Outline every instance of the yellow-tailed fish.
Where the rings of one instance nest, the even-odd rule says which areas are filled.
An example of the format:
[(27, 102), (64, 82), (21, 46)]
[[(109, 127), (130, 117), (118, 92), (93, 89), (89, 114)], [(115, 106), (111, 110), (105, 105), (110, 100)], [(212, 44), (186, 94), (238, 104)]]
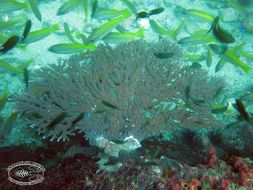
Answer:
[(97, 9), (98, 5), (98, 0), (92, 0), (92, 5), (91, 14), (91, 18), (93, 18), (93, 16), (95, 13)]
[(13, 36), (12, 36), (9, 38), (7, 40), (0, 48), (0, 52), (5, 53), (12, 49), (13, 48), (18, 44), (19, 40), (19, 36), (15, 35)]
[(209, 67), (211, 66), (212, 62), (212, 56), (211, 51), (208, 47), (206, 59), (206, 66)]
[(33, 93), (41, 93), (46, 92), (44, 90), (40, 88), (32, 87), (31, 90)]
[(21, 39), (21, 41), (25, 40), (27, 38), (29, 31), (30, 33), (32, 22), (31, 24), (31, 20), (28, 20), (25, 25), (25, 26)]
[[(209, 30), (201, 29), (199, 30), (198, 30), (192, 33), (192, 36), (206, 36), (208, 31)], [(217, 39), (216, 41), (218, 42)], [(215, 39), (216, 39), (216, 38), (215, 37)]]
[(123, 33), (128, 31), (120, 24), (116, 26), (115, 29), (116, 29), (120, 32)]
[(72, 127), (73, 127), (84, 118), (85, 114), (85, 112), (82, 112), (72, 121), (71, 126)]
[(233, 50), (227, 50), (223, 55), (223, 57), (226, 61), (231, 63), (236, 66), (239, 66), (243, 71), (247, 72), (251, 71), (251, 67), (250, 67), (245, 63), (241, 61), (238, 57), (239, 56), (236, 56)]
[(27, 37), (25, 41), (27, 43), (32, 43), (42, 39), (46, 37), (51, 34), (51, 33), (60, 29), (61, 28), (57, 25), (53, 25), (53, 26), (46, 28), (30, 32)]
[(192, 99), (193, 103), (199, 106), (203, 106), (201, 105), (205, 104), (206, 101), (203, 99)]
[(186, 9), (184, 12), (188, 15), (193, 16), (198, 19), (202, 21), (212, 23), (215, 17), (212, 15), (203, 11), (195, 9)]
[(102, 99), (101, 103), (110, 108), (115, 109), (120, 109), (118, 107), (114, 105), (107, 101), (103, 100)]
[(107, 111), (106, 109), (99, 109), (95, 111), (92, 112), (98, 114), (103, 113)]
[(28, 89), (29, 85), (29, 71), (27, 67), (26, 66), (23, 70), (23, 80), (25, 84), (27, 89)]
[(66, 34), (70, 41), (72, 41), (74, 43), (78, 43), (74, 38), (72, 35), (68, 25), (65, 21), (64, 24), (64, 30)]
[(166, 59), (170, 58), (174, 56), (174, 53), (172, 52), (157, 52), (153, 54), (155, 55), (155, 57), (159, 59)]
[(58, 15), (62, 15), (66, 14), (70, 12), (76, 8), (80, 5), (81, 5), (83, 0), (69, 0), (65, 3), (58, 9), (57, 14)]
[(200, 69), (202, 67), (200, 63), (198, 62), (193, 62), (190, 67), (192, 69)]
[(163, 27), (158, 24), (158, 23), (151, 19), (149, 21), (150, 26), (154, 32), (158, 33), (160, 35), (167, 35), (167, 30)]
[(205, 29), (201, 29), (199, 30), (198, 30), (192, 33), (192, 36), (199, 36), (197, 35), (201, 36), (205, 36), (207, 32), (207, 30)]
[(8, 100), (9, 92), (8, 94), (8, 90), (6, 87), (0, 97), (0, 111), (4, 108)]
[(77, 32), (76, 36), (77, 38), (82, 40), (82, 42), (84, 45), (87, 44), (87, 40), (88, 38), (83, 34), (79, 32)]
[(109, 19), (117, 17), (122, 15), (127, 11), (126, 9), (122, 10), (112, 9), (101, 9), (97, 10), (93, 16), (93, 18), (100, 19)]
[(7, 42), (8, 37), (4, 35), (0, 34), (0, 43), (2, 43), (3, 44), (6, 40)]
[(216, 39), (212, 37), (203, 35), (204, 36), (200, 35), (192, 35), (194, 36), (185, 37), (179, 40), (178, 42), (179, 44), (190, 45), (204, 44), (207, 43), (216, 42)]
[(249, 59), (253, 60), (253, 54), (249, 52), (243, 51), (243, 46), (247, 44), (244, 42), (240, 44), (241, 45), (236, 46), (231, 50), (234, 51), (234, 54), (239, 56), (246, 57), (248, 59)]
[[(33, 60), (31, 59), (29, 60), (27, 60), (19, 64), (19, 66), (15, 67), (23, 71), (25, 69), (23, 68), (28, 68), (33, 62)], [(21, 74), (23, 73), (19, 73), (17, 74)]]
[(14, 125), (18, 117), (18, 113), (16, 112), (12, 112), (9, 116), (5, 122), (3, 129), (4, 133), (4, 134), (8, 135), (11, 131), (13, 129), (13, 125)]
[(95, 42), (101, 39), (111, 32), (115, 27), (131, 15), (131, 14), (128, 10), (126, 11), (125, 11), (123, 15), (119, 17), (112, 19), (107, 22), (103, 24), (92, 32), (90, 36), (89, 36), (87, 41), (88, 43)]
[(229, 48), (225, 45), (210, 44), (208, 45), (213, 52), (217, 54), (224, 54), (228, 49)]
[(21, 74), (23, 73), (23, 69), (31, 64), (32, 63), (31, 59), (30, 61), (26, 61), (17, 67), (13, 66), (9, 63), (3, 60), (0, 60), (0, 67), (1, 67), (7, 70), (16, 74)]
[(242, 51), (241, 49), (240, 54), (240, 55), (252, 60), (253, 60), (253, 54), (248, 52)]
[(26, 19), (22, 17), (18, 18), (16, 18), (12, 20), (5, 21), (1, 21), (0, 24), (0, 28), (10, 28), (8, 27), (23, 25), (26, 21)]
[(242, 42), (242, 43), (232, 48), (232, 52), (233, 51), (235, 55), (241, 56), (242, 50), (244, 45), (245, 47), (246, 43), (247, 42)]
[(224, 87), (222, 86), (220, 86), (215, 93), (213, 97), (213, 99), (217, 99), (218, 98), (222, 95), (224, 91)]
[(83, 52), (87, 50), (95, 50), (96, 48), (97, 47), (93, 44), (92, 43), (85, 45), (77, 43), (71, 43), (67, 44), (58, 44), (51, 46), (48, 50), (54, 53), (59, 54), (69, 54)]
[(126, 41), (134, 39), (143, 38), (144, 36), (144, 29), (142, 28), (140, 29), (136, 32), (126, 32), (122, 33), (116, 32), (111, 32), (102, 39), (108, 42), (119, 42)]
[(216, 16), (213, 21), (210, 28), (207, 32), (206, 34), (207, 34), (213, 30), (217, 25), (219, 21), (220, 17), (218, 16)]
[(224, 66), (226, 62), (226, 60), (222, 57), (219, 61), (215, 67), (215, 72), (217, 72), (221, 70)]
[(133, 3), (132, 3), (128, 0), (121, 0), (128, 8), (132, 13), (136, 15), (137, 14), (137, 10)]
[(193, 62), (199, 62), (205, 60), (206, 57), (202, 54), (198, 55), (200, 54), (185, 54), (184, 56), (189, 60)]
[(215, 104), (213, 110), (212, 108), (211, 113), (216, 114), (220, 114), (226, 112), (228, 108), (229, 104), (227, 102), (225, 106), (222, 104)]
[(36, 0), (28, 0), (29, 3), (32, 11), (37, 19), (40, 21), (42, 21), (42, 17), (40, 11), (38, 7), (37, 2)]
[(169, 30), (167, 33), (167, 35), (171, 37), (173, 40), (177, 40), (177, 37), (181, 31), (185, 28), (185, 23), (183, 20), (178, 26), (177, 28), (173, 30)]
[(62, 112), (56, 116), (47, 126), (47, 128), (46, 126), (47, 130), (50, 130), (51, 129), (62, 121), (67, 117), (67, 112)]
[(89, 0), (84, 0), (83, 6), (84, 6), (85, 17), (85, 21), (89, 20), (88, 19), (89, 11)]
[(26, 3), (25, 2), (21, 2), (14, 0), (0, 0), (0, 13), (9, 13), (13, 11), (21, 10), (22, 9), (26, 9), (27, 7)]

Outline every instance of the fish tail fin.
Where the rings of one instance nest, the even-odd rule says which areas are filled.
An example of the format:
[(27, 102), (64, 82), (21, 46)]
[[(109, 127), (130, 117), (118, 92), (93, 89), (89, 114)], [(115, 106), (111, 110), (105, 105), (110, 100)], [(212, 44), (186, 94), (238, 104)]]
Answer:
[(141, 28), (136, 32), (136, 36), (138, 37), (142, 37), (140, 38), (144, 37), (144, 30), (145, 29)]

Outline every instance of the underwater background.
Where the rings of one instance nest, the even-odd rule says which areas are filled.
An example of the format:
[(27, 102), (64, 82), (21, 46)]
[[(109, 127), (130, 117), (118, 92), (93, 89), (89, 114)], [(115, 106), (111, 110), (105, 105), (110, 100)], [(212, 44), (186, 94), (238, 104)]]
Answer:
[(114, 0), (0, 0), (0, 176), (0, 190), (26, 189), (31, 190), (114, 190), (253, 190), (253, 185), (253, 63), (253, 0), (247, 0)]

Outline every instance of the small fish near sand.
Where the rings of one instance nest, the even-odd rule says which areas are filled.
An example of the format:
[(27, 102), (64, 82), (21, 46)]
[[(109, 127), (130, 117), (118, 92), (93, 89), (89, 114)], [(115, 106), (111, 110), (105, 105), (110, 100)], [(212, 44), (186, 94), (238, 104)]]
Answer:
[(198, 62), (193, 62), (190, 67), (192, 69), (201, 69), (202, 67), (202, 65)]
[[(57, 12), (57, 15), (60, 16), (68, 13), (72, 11), (78, 7), (78, 6), (82, 5), (82, 0), (67, 0), (69, 1), (65, 1), (65, 3), (63, 3), (60, 7)], [(84, 6), (87, 6), (87, 2), (83, 3), (86, 5)]]
[(0, 48), (0, 53), (5, 53), (12, 49), (18, 44), (19, 40), (19, 36), (15, 35), (13, 36), (12, 36), (9, 38), (7, 40)]
[(240, 99), (236, 99), (235, 102), (235, 104), (233, 105), (238, 112), (240, 113), (240, 117), (239, 118), (244, 120), (246, 121), (250, 121), (250, 116), (246, 110), (245, 106), (241, 100)]
[(27, 37), (29, 32), (30, 32), (32, 24), (31, 20), (28, 20), (25, 25), (25, 26), (21, 39), (21, 41), (24, 41)]
[(159, 59), (166, 59), (170, 58), (174, 56), (174, 53), (172, 52), (157, 52), (153, 54), (155, 55), (155, 57)]
[(93, 0), (92, 4), (91, 17), (92, 19), (98, 7), (98, 0)]
[(107, 101), (103, 100), (102, 99), (101, 103), (110, 108), (115, 109), (120, 109), (118, 107), (111, 103)]
[(71, 126), (72, 127), (73, 127), (83, 119), (85, 115), (85, 112), (82, 112), (72, 121)]
[(210, 48), (214, 53), (219, 54), (224, 54), (228, 49), (229, 48), (225, 45), (210, 44), (209, 45)]
[(18, 113), (17, 112), (14, 112), (10, 113), (10, 114), (6, 120), (3, 127), (3, 130), (5, 134), (10, 134), (10, 133), (13, 128), (13, 127), (16, 122), (18, 117)]
[(165, 9), (162, 7), (154, 9), (153, 9), (147, 12), (146, 11), (142, 11), (138, 12), (136, 16), (136, 20), (140, 18), (147, 18), (153, 15), (156, 15), (162, 13)]
[(138, 12), (136, 18), (136, 20), (140, 18), (146, 18), (150, 15), (145, 11), (140, 11), (142, 12)]
[(62, 112), (56, 116), (47, 126), (46, 128), (49, 130), (51, 129), (62, 121), (67, 117), (67, 112)]
[(52, 25), (52, 26), (45, 28), (37, 30), (30, 32), (29, 33), (26, 39), (24, 39), (25, 43), (27, 43), (27, 44), (35, 42), (40, 40), (48, 36), (52, 33), (58, 30), (60, 30), (60, 27), (57, 25)]
[(185, 89), (185, 95), (187, 103), (188, 104), (190, 100), (196, 105), (201, 106), (204, 104), (205, 104), (205, 100), (201, 98), (200, 99), (196, 99), (192, 97), (191, 92), (191, 86), (189, 85), (187, 85)]
[(211, 26), (211, 27), (207, 33), (210, 33), (208, 32), (213, 31), (213, 35), (221, 42), (226, 43), (231, 43), (235, 42), (235, 38), (228, 32), (221, 28), (219, 24), (219, 16), (217, 16), (214, 20)]
[(116, 18), (110, 20), (106, 22), (94, 30), (90, 35), (87, 40), (87, 43), (93, 43), (104, 38), (107, 35), (116, 27), (122, 22), (126, 19), (131, 16), (131, 13), (127, 10), (125, 10), (122, 14), (122, 15)]
[(162, 13), (165, 9), (162, 7), (154, 9), (153, 9), (149, 11), (149, 16), (158, 14)]
[(190, 93), (191, 89), (190, 85), (187, 85), (185, 91), (185, 96), (187, 101), (188, 101), (192, 98), (191, 97)]
[(29, 71), (26, 66), (23, 70), (23, 79), (27, 89), (28, 89), (29, 85), (29, 77), (30, 79), (29, 75)]
[(211, 113), (216, 114), (220, 114), (226, 112), (228, 109), (229, 104), (227, 102), (226, 105), (221, 105), (223, 104), (218, 105), (218, 106), (211, 110)]
[(8, 100), (9, 94), (8, 90), (6, 87), (2, 93), (1, 91), (0, 100), (0, 111), (4, 108)]

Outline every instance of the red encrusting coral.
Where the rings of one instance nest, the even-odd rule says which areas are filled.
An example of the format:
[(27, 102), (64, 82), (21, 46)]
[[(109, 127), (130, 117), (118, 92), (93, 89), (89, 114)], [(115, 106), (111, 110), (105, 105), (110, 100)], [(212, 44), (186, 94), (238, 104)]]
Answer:
[[(98, 166), (96, 165), (97, 159), (88, 157), (84, 154), (76, 154), (72, 157), (68, 157), (66, 158), (63, 156), (66, 151), (73, 146), (82, 146), (87, 148), (88, 144), (85, 140), (82, 135), (77, 135), (76, 138), (71, 139), (67, 144), (62, 142), (58, 143), (46, 140), (44, 143), (46, 146), (33, 149), (24, 145), (24, 146), (9, 147), (1, 148), (0, 151), (0, 190), (11, 190), (13, 189), (20, 190), (24, 189), (29, 190), (56, 190), (54, 189), (69, 190), (71, 189), (76, 190), (83, 189), (84, 184), (86, 176), (93, 176), (96, 171), (98, 170)], [(7, 179), (8, 177), (7, 166), (20, 161), (31, 161), (36, 162), (42, 165), (46, 168), (44, 175), (45, 179), (40, 183), (35, 185), (22, 187), (11, 182)]]
[[(230, 158), (225, 161), (220, 159), (216, 156), (216, 151), (214, 147), (211, 147), (209, 150), (208, 161), (206, 165), (199, 164), (194, 167), (185, 166), (179, 170), (175, 171), (173, 176), (164, 179), (164, 189), (169, 190), (184, 190), (187, 185), (187, 190), (194, 190), (206, 188), (218, 190), (229, 190), (232, 185), (237, 188), (243, 187), (248, 190), (252, 190), (252, 182), (248, 181), (253, 179), (253, 166), (252, 161), (250, 162), (245, 161), (242, 157), (230, 156)], [(193, 172), (193, 167), (196, 172)], [(191, 179), (188, 178), (191, 177)]]
[(209, 159), (208, 166), (210, 167), (214, 166), (217, 162), (218, 158), (216, 155), (215, 148), (213, 147), (212, 146), (209, 150)]
[[(11, 148), (0, 149), (0, 154), (5, 156), (0, 157), (1, 168), (6, 168), (14, 162), (22, 160), (31, 160), (40, 163), (46, 167), (45, 178), (43, 182), (36, 185), (26, 187), (26, 190), (54, 190), (56, 189), (67, 190), (71, 189), (76, 190), (82, 189), (89, 190), (97, 190), (101, 189), (105, 190), (118, 189), (124, 190), (131, 189), (143, 188), (147, 190), (198, 190), (202, 189), (229, 190), (231, 186), (238, 188), (243, 187), (248, 190), (252, 189), (253, 169), (253, 165), (252, 161), (231, 155), (229, 159), (223, 160), (219, 159), (215, 153), (215, 148), (210, 148), (207, 162), (205, 165), (201, 164), (194, 166), (183, 165), (179, 168), (167, 168), (162, 175), (157, 172), (159, 166), (141, 167), (133, 163), (127, 163), (115, 173), (103, 171), (98, 172), (97, 160), (82, 154), (76, 154), (72, 157), (61, 159), (63, 160), (55, 159), (59, 156), (54, 149), (38, 148), (33, 151), (28, 151), (29, 149), (22, 147), (9, 147)], [(9, 182), (6, 170), (2, 169), (0, 172), (0, 186), (2, 190), (22, 189), (22, 187)], [(160, 166), (160, 169), (164, 168)]]
[(248, 181), (253, 178), (253, 167), (251, 167), (247, 164), (244, 162), (243, 162), (241, 157), (235, 157), (234, 164), (233, 162), (233, 166), (235, 170), (235, 171), (239, 173), (241, 180), (241, 181), (237, 182), (240, 184), (238, 185), (249, 187), (247, 188), (252, 188), (252, 186)]

